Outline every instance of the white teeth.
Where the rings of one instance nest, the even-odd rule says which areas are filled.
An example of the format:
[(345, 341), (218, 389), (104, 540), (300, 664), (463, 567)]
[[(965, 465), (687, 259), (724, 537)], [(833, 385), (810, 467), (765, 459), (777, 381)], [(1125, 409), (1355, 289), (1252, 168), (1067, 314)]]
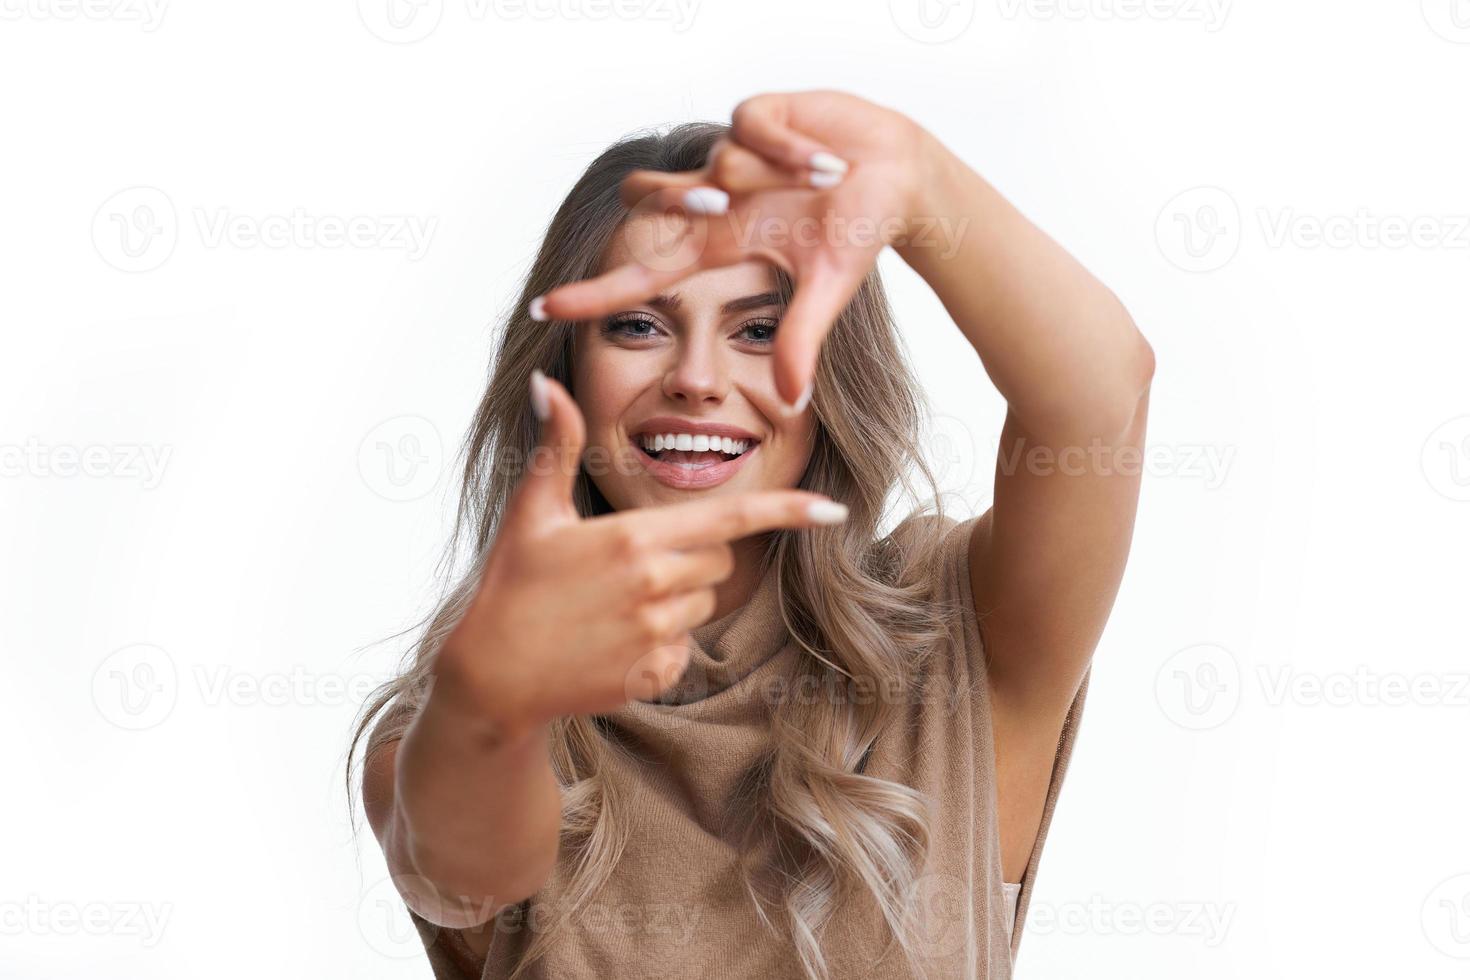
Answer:
[(712, 451), (737, 456), (744, 453), (750, 444), (749, 440), (743, 440), (703, 434), (669, 433), (653, 435), (644, 434), (638, 441), (643, 448), (652, 452), (660, 452), (666, 450), (676, 450), (700, 452)]

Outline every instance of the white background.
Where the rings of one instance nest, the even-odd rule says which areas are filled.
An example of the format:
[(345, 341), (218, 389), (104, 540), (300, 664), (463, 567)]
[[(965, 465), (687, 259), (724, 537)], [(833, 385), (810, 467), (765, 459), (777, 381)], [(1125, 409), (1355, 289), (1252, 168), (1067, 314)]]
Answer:
[[(1148, 473), (1128, 577), (1100, 650), (1081, 736), (1044, 859), (1019, 963), (1023, 977), (1465, 976), (1470, 964), (1465, 554), (1470, 553), (1470, 342), (1468, 338), (1470, 2), (1247, 0), (947, 0), (835, 3), (638, 0), (617, 8), (427, 0), (394, 28), (383, 3), (0, 0), (0, 221), (0, 634), (6, 805), (0, 811), (0, 975), (23, 977), (429, 977), (417, 936), (392, 916), (381, 856), (366, 824), (353, 839), (339, 770), (349, 723), (365, 688), (391, 671), (402, 646), (374, 643), (428, 608), (454, 480), (450, 465), (485, 377), (489, 341), (562, 194), (602, 147), (635, 128), (694, 119), (726, 120), (740, 98), (767, 90), (839, 87), (908, 113), (938, 135), (1118, 292), (1157, 351)], [(921, 375), (941, 416), (933, 446), (961, 507), (982, 508), (1003, 406), (930, 290), (889, 252), (882, 267)], [(345, 246), (306, 228), (357, 218), (365, 238)]]

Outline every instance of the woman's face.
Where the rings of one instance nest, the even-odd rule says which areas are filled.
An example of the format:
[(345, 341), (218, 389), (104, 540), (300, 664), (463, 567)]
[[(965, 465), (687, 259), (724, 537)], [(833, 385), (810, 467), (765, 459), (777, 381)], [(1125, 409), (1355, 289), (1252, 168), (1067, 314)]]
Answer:
[[(703, 495), (795, 487), (807, 467), (816, 425), (810, 406), (795, 418), (786, 416), (772, 376), (771, 349), (781, 312), (773, 268), (754, 261), (696, 273), (648, 302), (578, 326), (573, 365), (574, 392), (587, 424), (586, 470), (605, 498), (616, 510), (674, 503)], [(626, 221), (604, 258), (604, 271), (653, 246), (656, 218)]]

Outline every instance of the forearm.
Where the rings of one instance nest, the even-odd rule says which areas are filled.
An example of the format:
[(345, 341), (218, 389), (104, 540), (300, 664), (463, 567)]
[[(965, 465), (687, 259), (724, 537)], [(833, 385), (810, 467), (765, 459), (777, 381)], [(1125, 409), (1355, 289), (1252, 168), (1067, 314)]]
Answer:
[(450, 677), (441, 672), (431, 693), (399, 745), (395, 783), (395, 842), (412, 868), (435, 886), (439, 903), (463, 906), (448, 913), (470, 914), (465, 924), (484, 921), (499, 907), (519, 901), (538, 890), (555, 865), (561, 818), (560, 791), (551, 767), (545, 725), (523, 730), (504, 730), (477, 707), (464, 702)]
[(978, 354), (987, 373), (1025, 429), (1038, 439), (1068, 442), (1096, 437), (1109, 439), (1126, 429), (1153, 374), (1152, 351), (1115, 295), (999, 194), (985, 179), (926, 133), (928, 170), (918, 189), (913, 214), (941, 232), (915, 236), (894, 249), (933, 289)]

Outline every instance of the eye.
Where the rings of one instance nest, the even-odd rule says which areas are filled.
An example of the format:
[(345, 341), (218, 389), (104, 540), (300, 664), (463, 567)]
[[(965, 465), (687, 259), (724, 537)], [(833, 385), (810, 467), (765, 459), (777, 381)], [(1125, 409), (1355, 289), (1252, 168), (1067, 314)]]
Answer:
[(778, 326), (777, 321), (766, 319), (749, 321), (742, 325), (739, 333), (742, 338), (756, 344), (766, 345), (773, 342)]
[(603, 334), (621, 338), (644, 339), (655, 336), (658, 332), (658, 322), (651, 317), (633, 314), (610, 317), (604, 324), (602, 330)]

